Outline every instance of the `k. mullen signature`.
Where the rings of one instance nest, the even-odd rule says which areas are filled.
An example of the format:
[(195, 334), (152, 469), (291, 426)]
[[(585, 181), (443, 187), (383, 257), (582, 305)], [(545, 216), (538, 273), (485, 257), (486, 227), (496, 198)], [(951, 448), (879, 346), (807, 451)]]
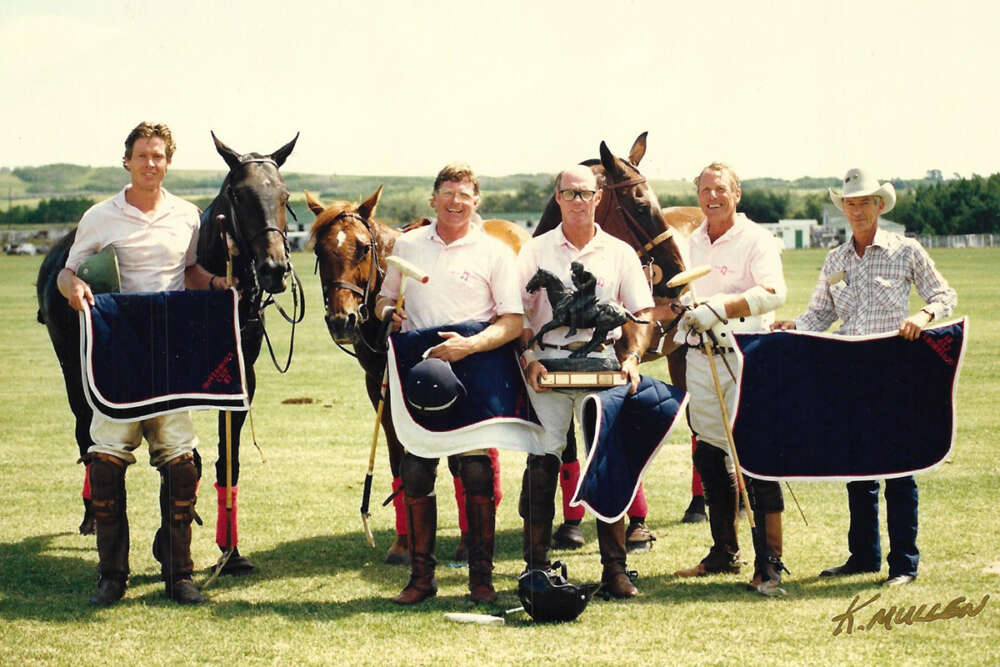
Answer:
[(851, 634), (855, 631), (867, 631), (878, 625), (882, 625), (887, 630), (891, 630), (894, 625), (911, 625), (915, 623), (926, 623), (953, 618), (974, 617), (983, 611), (990, 597), (987, 593), (977, 605), (967, 601), (964, 596), (957, 597), (949, 602), (943, 607), (939, 602), (929, 606), (925, 604), (902, 607), (893, 606), (877, 609), (866, 624), (856, 620), (855, 616), (858, 612), (876, 601), (882, 594), (877, 594), (859, 606), (860, 596), (855, 596), (846, 611), (833, 617), (831, 621), (837, 624), (833, 632), (834, 637), (842, 633)]

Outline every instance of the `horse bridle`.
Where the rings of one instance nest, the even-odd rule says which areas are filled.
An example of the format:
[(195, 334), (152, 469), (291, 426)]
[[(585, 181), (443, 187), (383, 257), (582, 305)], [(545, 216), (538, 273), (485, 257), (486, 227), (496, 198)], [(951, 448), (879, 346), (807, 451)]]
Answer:
[[(253, 257), (252, 244), (261, 236), (271, 233), (277, 233), (281, 236), (288, 265), (287, 273), (291, 273), (293, 280), (292, 286), (293, 306), (292, 315), (289, 315), (271, 293), (264, 300), (264, 293), (252, 264), (247, 271), (251, 284), (249, 290), (250, 304), (248, 322), (261, 322), (261, 328), (271, 357), (276, 369), (281, 373), (285, 373), (290, 366), (294, 344), (295, 325), (304, 319), (305, 311), (304, 290), (291, 262), (291, 253), (286, 231), (272, 225), (265, 226), (246, 239), (236, 221), (236, 195), (231, 183), (231, 178), (227, 178), (225, 185), (225, 197), (228, 208), (228, 216), (219, 216), (221, 231), (231, 236), (240, 254), (249, 258)], [(269, 305), (274, 305), (283, 318), (292, 325), (288, 356), (284, 367), (278, 364), (268, 333), (262, 322), (262, 313)], [(279, 166), (273, 158), (244, 155), (239, 158), (240, 165), (252, 163), (265, 163), (273, 165), (277, 170)], [(284, 206), (296, 222), (297, 217), (287, 200)], [(231, 260), (228, 245), (223, 238), (223, 246)]]
[[(360, 297), (361, 301), (358, 311), (358, 324), (363, 325), (371, 319), (371, 309), (369, 302), (373, 288), (380, 278), (384, 278), (384, 271), (378, 249), (375, 233), (367, 219), (352, 211), (342, 211), (330, 221), (330, 226), (340, 220), (351, 219), (359, 221), (365, 228), (369, 235), (369, 243), (370, 267), (368, 276), (363, 289), (354, 283), (343, 281), (326, 280), (320, 277), (325, 312), (329, 312), (329, 292), (333, 289), (344, 289)], [(317, 243), (314, 250), (316, 256), (314, 275), (319, 273), (319, 259), (320, 247)], [(376, 349), (362, 335), (360, 339), (367, 348), (375, 353), (380, 353), (385, 351)], [(355, 352), (348, 349), (338, 342), (334, 341), (340, 349), (352, 356), (357, 356)]]

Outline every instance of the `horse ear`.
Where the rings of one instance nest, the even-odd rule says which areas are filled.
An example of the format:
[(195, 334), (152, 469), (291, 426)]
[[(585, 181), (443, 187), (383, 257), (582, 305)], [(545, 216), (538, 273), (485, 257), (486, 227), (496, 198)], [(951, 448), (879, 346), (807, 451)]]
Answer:
[(305, 189), (305, 197), (308, 208), (317, 216), (322, 213), (325, 208), (319, 200), (313, 197), (309, 191)]
[(364, 202), (357, 209), (359, 215), (365, 220), (369, 220), (373, 217), (381, 196), (383, 186), (380, 185), (376, 191)]
[(629, 160), (633, 165), (638, 166), (639, 163), (644, 156), (646, 149), (646, 140), (648, 132), (643, 131), (635, 140), (629, 154)]
[(271, 154), (270, 156), (280, 168), (292, 151), (299, 136), (298, 131), (294, 138), (289, 142)]
[(240, 163), (240, 156), (234, 151), (219, 140), (213, 132), (210, 132), (217, 151), (223, 158), (231, 170), (234, 170)]
[(620, 174), (623, 170), (617, 165), (618, 158), (613, 154), (611, 152), (603, 140), (600, 145), (600, 155), (601, 163), (609, 180), (612, 180), (613, 176)]

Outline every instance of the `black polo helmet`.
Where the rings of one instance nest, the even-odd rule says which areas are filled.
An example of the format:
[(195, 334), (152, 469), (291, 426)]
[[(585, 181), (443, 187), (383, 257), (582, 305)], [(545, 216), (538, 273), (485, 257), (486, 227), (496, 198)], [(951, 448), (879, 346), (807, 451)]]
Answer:
[(457, 403), (466, 396), (466, 390), (463, 384), (455, 374), (450, 363), (438, 358), (429, 357), (412, 366), (406, 381), (405, 396), (410, 407), (422, 416), (431, 418), (442, 417), (452, 410)]
[(557, 561), (548, 569), (530, 569), (521, 574), (518, 579), (518, 596), (525, 610), (537, 622), (557, 622), (574, 620), (582, 613), (594, 592), (599, 588), (599, 584), (589, 584), (578, 586), (568, 582), (566, 565)]

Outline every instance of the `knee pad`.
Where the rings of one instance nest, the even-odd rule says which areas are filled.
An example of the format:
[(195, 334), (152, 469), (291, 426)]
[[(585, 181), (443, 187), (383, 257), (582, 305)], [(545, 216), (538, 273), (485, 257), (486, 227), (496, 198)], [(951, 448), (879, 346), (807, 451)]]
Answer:
[(400, 467), (400, 473), (406, 497), (413, 498), (425, 497), (433, 493), (436, 476), (437, 460), (422, 458), (406, 452), (403, 457)]
[(478, 496), (493, 497), (493, 470), (491, 461), (489, 456), (479, 455), (460, 457), (459, 464), (461, 479), (468, 496)]
[(89, 469), (91, 488), (91, 498), (95, 501), (115, 501), (124, 487), (125, 461), (111, 455), (98, 453), (92, 455)]
[(555, 514), (554, 498), (558, 481), (558, 473), (562, 462), (558, 456), (549, 454), (541, 456), (528, 454), (527, 462), (522, 481), (522, 488), (519, 503), (519, 515), (526, 520), (530, 518), (537, 521), (551, 521)]
[(764, 514), (784, 511), (783, 495), (778, 482), (747, 477), (747, 490), (751, 500), (753, 511)]
[(447, 463), (451, 477), (459, 477), (462, 473), (462, 466), (461, 457), (458, 455), (452, 455), (447, 457)]

